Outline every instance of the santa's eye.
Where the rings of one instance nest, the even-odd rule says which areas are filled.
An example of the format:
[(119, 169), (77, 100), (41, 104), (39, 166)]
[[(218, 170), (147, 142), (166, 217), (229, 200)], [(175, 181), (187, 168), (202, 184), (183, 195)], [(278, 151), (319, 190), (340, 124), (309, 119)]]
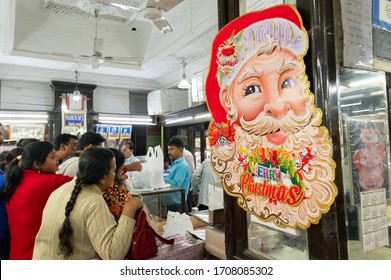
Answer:
[(296, 86), (296, 82), (295, 79), (294, 79), (290, 77), (286, 79), (285, 79), (281, 85), (281, 89), (292, 88)]
[(260, 93), (261, 91), (260, 87), (257, 85), (251, 85), (243, 89), (245, 90), (245, 94), (246, 96), (254, 93)]

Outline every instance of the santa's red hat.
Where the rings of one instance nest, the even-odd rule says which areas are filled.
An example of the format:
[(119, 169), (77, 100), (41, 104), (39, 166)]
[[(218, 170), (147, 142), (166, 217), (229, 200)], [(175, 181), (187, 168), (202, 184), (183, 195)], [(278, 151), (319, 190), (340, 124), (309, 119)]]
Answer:
[(307, 34), (302, 24), (301, 18), (297, 11), (293, 6), (287, 5), (279, 5), (260, 11), (252, 12), (235, 19), (222, 28), (216, 36), (212, 46), (210, 64), (205, 87), (207, 103), (214, 120), (217, 124), (227, 122), (225, 110), (220, 103), (219, 94), (221, 86), (230, 85), (244, 64), (252, 57), (258, 54), (259, 48), (267, 44), (270, 40), (274, 40), (278, 41), (280, 48), (287, 48), (298, 57), (303, 57), (307, 51), (308, 45), (308, 41)]

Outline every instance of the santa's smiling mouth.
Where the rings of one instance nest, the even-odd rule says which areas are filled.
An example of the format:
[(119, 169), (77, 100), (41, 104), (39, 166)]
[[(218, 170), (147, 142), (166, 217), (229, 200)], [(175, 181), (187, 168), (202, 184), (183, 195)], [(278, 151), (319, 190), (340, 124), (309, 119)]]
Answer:
[(267, 134), (266, 137), (268, 140), (270, 142), (276, 145), (280, 145), (283, 143), (284, 143), (288, 136), (288, 134), (287, 134), (280, 129), (279, 129), (274, 132)]

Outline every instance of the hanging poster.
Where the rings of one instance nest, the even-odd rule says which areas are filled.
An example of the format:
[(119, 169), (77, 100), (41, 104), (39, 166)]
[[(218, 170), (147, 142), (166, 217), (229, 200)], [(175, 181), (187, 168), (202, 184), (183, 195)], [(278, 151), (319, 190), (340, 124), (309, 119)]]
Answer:
[(354, 119), (349, 119), (348, 121), (350, 142), (350, 147), (352, 162), (352, 177), (354, 200), (356, 204), (360, 203), (360, 193), (362, 192), (376, 190), (383, 188), (388, 185), (388, 161), (385, 146), (385, 122), (381, 120), (368, 120), (370, 117), (366, 116), (367, 120)]
[(323, 213), (328, 212), (337, 194), (337, 189), (334, 183), (335, 169), (336, 165), (332, 158), (333, 146), (326, 127), (321, 126), (322, 111), (314, 106), (314, 94), (310, 92), (310, 86), (305, 71), (304, 57), (308, 48), (308, 36), (298, 12), (292, 5), (279, 5), (264, 10), (246, 14), (234, 20), (221, 29), (214, 39), (206, 85), (207, 103), (213, 117), (209, 127), (209, 137), (211, 148), (211, 164), (223, 184), (225, 191), (230, 195), (236, 197), (240, 207), (264, 221), (272, 221), (276, 226), (306, 229), (312, 224), (317, 224)]
[(110, 125), (109, 128), (109, 138), (113, 138), (117, 139), (119, 138), (120, 126), (118, 125)]
[[(60, 97), (62, 100), (61, 110), (62, 112), (62, 124), (61, 133), (67, 133), (75, 135), (79, 137), (85, 132), (87, 131), (87, 116), (85, 108), (87, 106), (75, 107), (70, 106), (70, 103), (73, 98), (71, 98), (71, 94), (67, 94), (63, 93)], [(87, 99), (82, 97), (83, 102), (87, 105)]]
[(386, 192), (384, 188), (379, 190), (374, 190), (360, 193), (361, 205), (361, 231), (363, 247), (364, 252), (385, 246), (389, 246), (389, 240), (387, 219), (386, 196)]
[(341, 15), (343, 34), (343, 65), (347, 67), (369, 70), (373, 70), (373, 56), (372, 33), (371, 10), (371, 2), (367, 0), (347, 0), (343, 1), (340, 1), (342, 17)]
[(129, 126), (121, 126), (121, 130), (120, 137), (122, 139), (129, 139), (131, 138), (132, 126), (128, 125)]
[(33, 138), (37, 139), (41, 141), (44, 141), (45, 135), (45, 131), (46, 125), (44, 124), (12, 124), (10, 127), (10, 140), (14, 140), (18, 141), (22, 138)]
[(96, 133), (97, 133), (101, 134), (104, 138), (108, 138), (108, 125), (102, 125), (98, 124), (97, 126), (96, 124)]
[(372, 0), (372, 18), (373, 24), (375, 27), (383, 29), (389, 32), (391, 32), (391, 1), (389, 0)]

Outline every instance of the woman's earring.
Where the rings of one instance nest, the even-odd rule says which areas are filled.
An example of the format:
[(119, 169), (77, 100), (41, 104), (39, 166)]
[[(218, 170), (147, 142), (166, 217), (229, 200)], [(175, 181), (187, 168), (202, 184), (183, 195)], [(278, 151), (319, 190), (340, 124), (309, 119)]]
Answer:
[(102, 178), (100, 181), (100, 182), (102, 185), (106, 183), (105, 179)]

